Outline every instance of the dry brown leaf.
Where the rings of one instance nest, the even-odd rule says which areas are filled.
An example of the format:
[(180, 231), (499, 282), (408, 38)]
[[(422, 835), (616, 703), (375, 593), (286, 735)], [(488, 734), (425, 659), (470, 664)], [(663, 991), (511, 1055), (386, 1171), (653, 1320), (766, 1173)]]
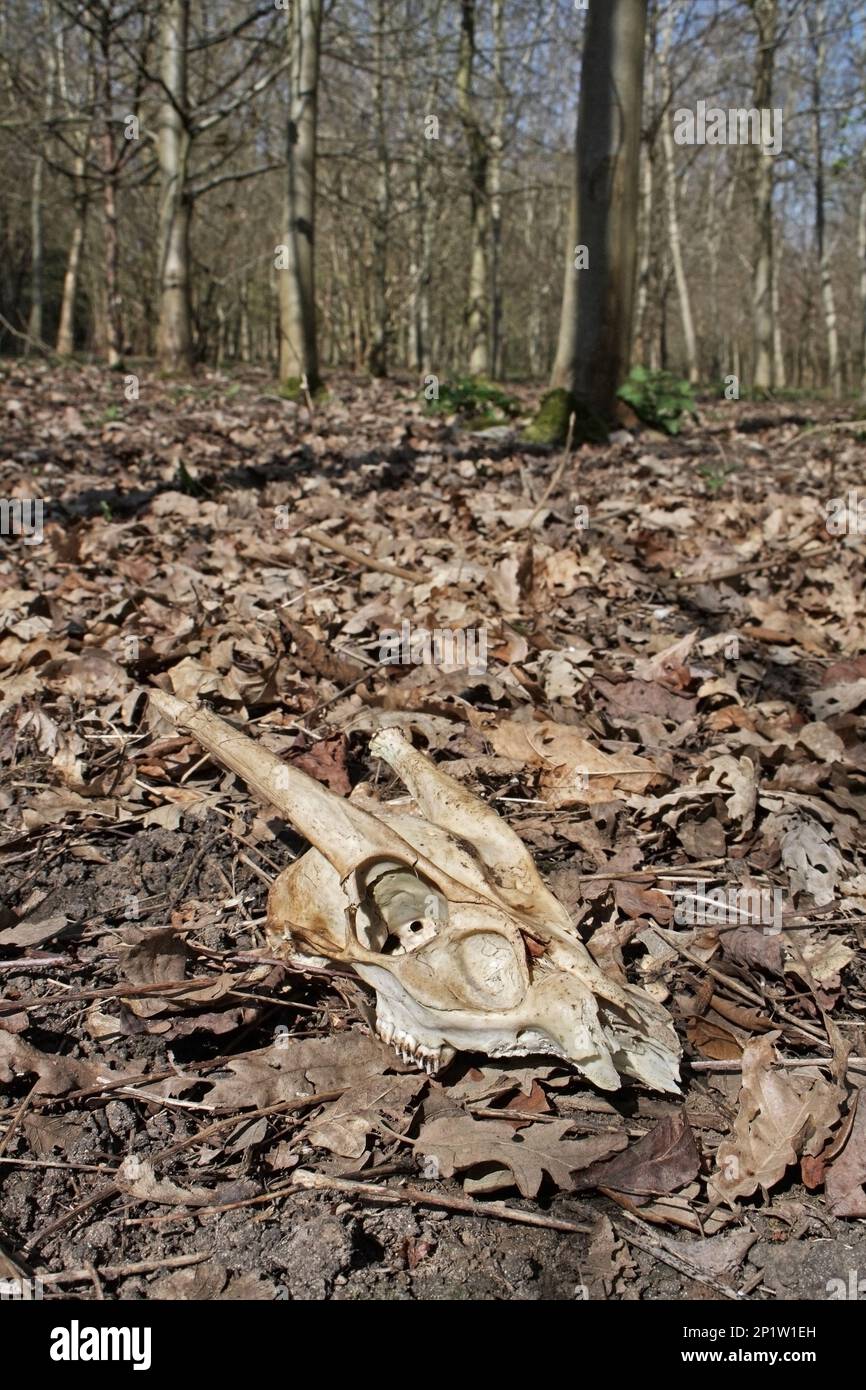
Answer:
[(842, 1150), (827, 1167), (825, 1173), (826, 1196), (831, 1212), (838, 1217), (866, 1218), (866, 1105), (862, 1088), (857, 1093), (857, 1107), (854, 1120)]
[(597, 1135), (583, 1140), (567, 1140), (563, 1137), (573, 1124), (568, 1118), (547, 1123), (535, 1122), (516, 1133), (513, 1124), (494, 1120), (476, 1120), (469, 1116), (437, 1118), (424, 1124), (416, 1144), (416, 1152), (433, 1159), (441, 1176), (450, 1178), (455, 1172), (483, 1165), (509, 1169), (521, 1194), (527, 1198), (537, 1195), (546, 1172), (560, 1189), (569, 1190), (572, 1184), (572, 1174), (624, 1148), (628, 1141), (624, 1133)]
[(684, 1186), (697, 1176), (700, 1166), (700, 1154), (685, 1112), (659, 1120), (651, 1131), (612, 1159), (592, 1165), (575, 1179), (575, 1190), (597, 1187), (612, 1189), (632, 1197), (666, 1195)]
[(718, 1199), (733, 1204), (738, 1198), (751, 1196), (760, 1188), (766, 1194), (802, 1154), (818, 1154), (839, 1120), (844, 1091), (817, 1074), (813, 1076), (775, 1068), (774, 1033), (749, 1043), (743, 1054), (739, 1108), (732, 1136), (721, 1144), (716, 1155), (717, 1170), (710, 1179), (710, 1189)]
[(541, 787), (548, 802), (555, 808), (608, 802), (616, 791), (643, 793), (658, 777), (658, 769), (651, 761), (626, 752), (607, 754), (596, 748), (569, 726), (550, 721), (534, 724), (505, 720), (487, 731), (487, 737), (497, 753), (542, 768)]
[(374, 1076), (347, 1091), (340, 1099), (327, 1107), (321, 1116), (311, 1123), (305, 1134), (312, 1144), (348, 1158), (360, 1159), (365, 1153), (368, 1135), (376, 1132), (381, 1120), (385, 1120), (389, 1128), (400, 1131), (405, 1122), (405, 1112), (427, 1081), (426, 1075), (416, 1074), (404, 1076)]

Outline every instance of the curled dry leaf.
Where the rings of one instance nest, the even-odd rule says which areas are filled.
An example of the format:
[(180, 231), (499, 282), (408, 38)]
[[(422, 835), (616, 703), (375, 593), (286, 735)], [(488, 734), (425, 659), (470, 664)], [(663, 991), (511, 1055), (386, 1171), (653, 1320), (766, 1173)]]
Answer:
[(833, 1215), (841, 1217), (866, 1218), (866, 1104), (862, 1089), (857, 1094), (857, 1107), (853, 1122), (843, 1148), (828, 1166), (825, 1173), (825, 1185), (827, 1200)]
[(312, 1144), (347, 1158), (360, 1159), (365, 1152), (368, 1136), (376, 1131), (382, 1120), (392, 1129), (400, 1130), (405, 1122), (405, 1112), (426, 1083), (425, 1077), (417, 1073), (405, 1076), (372, 1077), (347, 1091), (339, 1100), (331, 1104), (306, 1130), (307, 1137)]
[(659, 1120), (650, 1132), (632, 1144), (623, 1152), (582, 1172), (575, 1181), (575, 1190), (602, 1187), (615, 1190), (631, 1197), (667, 1195), (686, 1185), (697, 1176), (700, 1166), (700, 1154), (686, 1114), (682, 1113)]
[(732, 1136), (721, 1144), (716, 1155), (717, 1170), (709, 1181), (710, 1191), (719, 1199), (732, 1204), (739, 1198), (752, 1196), (760, 1188), (765, 1194), (803, 1154), (818, 1154), (838, 1121), (845, 1092), (818, 1074), (811, 1076), (775, 1068), (776, 1055), (772, 1040), (779, 1035), (772, 1033), (748, 1044), (743, 1055), (739, 1108)]

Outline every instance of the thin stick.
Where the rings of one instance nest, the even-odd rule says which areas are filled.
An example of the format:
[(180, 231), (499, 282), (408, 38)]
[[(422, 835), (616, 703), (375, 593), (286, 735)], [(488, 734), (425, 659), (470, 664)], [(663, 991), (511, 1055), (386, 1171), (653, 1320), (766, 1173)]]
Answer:
[(298, 534), (310, 540), (315, 544), (341, 555), (364, 568), (391, 575), (415, 584), (426, 583), (430, 577), (375, 558), (331, 538), (324, 533), (314, 528), (304, 528)]
[(352, 1197), (389, 1205), (416, 1204), (435, 1207), (456, 1213), (493, 1218), (569, 1233), (588, 1234), (593, 1228), (589, 1225), (546, 1216), (540, 1213), (523, 1211), (497, 1202), (481, 1203), (468, 1198), (447, 1197), (412, 1186), (389, 1187), (321, 1174), (304, 1169), (297, 1169), (292, 1175), (292, 1185), (306, 1189), (338, 1191)]
[(572, 454), (572, 447), (576, 418), (576, 414), (572, 412), (569, 419), (568, 432), (564, 453), (541, 498), (537, 504), (529, 519), (523, 526), (514, 528), (505, 533), (501, 540), (509, 539), (523, 530), (531, 530), (534, 523), (540, 514), (549, 498), (559, 483)]
[[(687, 1278), (711, 1288), (726, 1299), (740, 1301), (742, 1296), (739, 1292), (702, 1271), (685, 1258), (674, 1254), (665, 1247), (650, 1239), (643, 1239), (634, 1235), (627, 1230), (615, 1225), (616, 1233), (631, 1245), (647, 1254), (652, 1258), (666, 1264)], [(640, 1219), (628, 1211), (624, 1211), (623, 1216), (637, 1225), (646, 1226)], [(651, 1228), (647, 1227), (648, 1236), (652, 1235)]]
[[(124, 1264), (104, 1266), (94, 1271), (103, 1279), (113, 1280), (133, 1275), (156, 1272), (166, 1269), (175, 1269), (193, 1266), (209, 1261), (213, 1258), (213, 1252), (201, 1252), (188, 1255), (164, 1256), (158, 1259), (146, 1260)], [(61, 1284), (84, 1282), (93, 1278), (89, 1269), (73, 1269), (40, 1274), (37, 1276), (42, 1283)]]
[(832, 543), (807, 552), (792, 551), (763, 561), (738, 566), (715, 574), (692, 577), (678, 577), (673, 581), (680, 586), (693, 586), (703, 584), (710, 584), (735, 577), (801, 561), (807, 561), (826, 554), (836, 548)]
[(39, 1084), (39, 1079), (37, 1079), (22, 1101), (12, 1118), (4, 1135), (0, 1142), (0, 1158), (4, 1155), (18, 1126), (23, 1118), (30, 1102)]
[[(730, 1060), (704, 1060), (700, 1061), (684, 1061), (683, 1065), (696, 1072), (739, 1072), (743, 1069), (741, 1062)], [(772, 1067), (780, 1069), (793, 1069), (811, 1067), (820, 1067), (831, 1070), (835, 1064), (833, 1058), (810, 1057), (812, 1058), (778, 1059), (773, 1062)], [(853, 1056), (846, 1059), (846, 1066), (852, 1066), (858, 1070), (866, 1067), (866, 1057)]]

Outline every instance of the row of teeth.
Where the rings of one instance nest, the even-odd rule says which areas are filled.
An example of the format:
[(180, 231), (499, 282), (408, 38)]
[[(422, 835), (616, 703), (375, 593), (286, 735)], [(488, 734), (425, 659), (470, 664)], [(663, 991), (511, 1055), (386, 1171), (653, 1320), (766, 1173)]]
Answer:
[(389, 1022), (377, 1020), (376, 1031), (383, 1041), (392, 1046), (405, 1063), (413, 1063), (422, 1069), (429, 1075), (434, 1075), (439, 1071), (441, 1063), (441, 1048), (433, 1049), (423, 1046), (408, 1034), (395, 1028)]

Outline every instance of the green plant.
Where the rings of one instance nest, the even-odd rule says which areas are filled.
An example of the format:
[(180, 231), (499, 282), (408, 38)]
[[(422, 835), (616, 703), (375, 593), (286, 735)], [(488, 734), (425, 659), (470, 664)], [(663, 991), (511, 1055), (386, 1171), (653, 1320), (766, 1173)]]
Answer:
[(436, 397), (426, 400), (426, 410), (432, 414), (458, 415), (463, 425), (470, 428), (482, 428), (504, 423), (521, 412), (519, 403), (495, 385), (480, 378), (459, 377), (439, 385)]
[(731, 475), (739, 470), (740, 464), (729, 462), (725, 462), (716, 468), (710, 464), (702, 464), (698, 469), (699, 475), (703, 478), (708, 491), (714, 495), (720, 492), (726, 481)]
[(695, 413), (695, 400), (692, 386), (687, 382), (666, 371), (652, 371), (642, 366), (636, 366), (632, 370), (627, 380), (618, 393), (619, 398), (626, 402), (644, 422), (671, 435), (675, 435), (680, 431), (682, 415)]

